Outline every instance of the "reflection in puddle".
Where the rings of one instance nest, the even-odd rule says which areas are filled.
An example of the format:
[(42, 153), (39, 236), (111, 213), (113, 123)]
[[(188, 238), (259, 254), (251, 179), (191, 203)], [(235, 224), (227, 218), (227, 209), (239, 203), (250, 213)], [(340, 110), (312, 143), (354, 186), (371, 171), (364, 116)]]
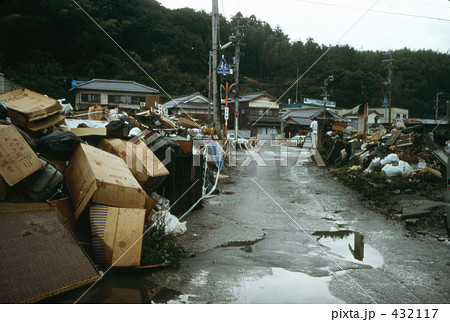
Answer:
[(364, 244), (364, 236), (357, 232), (346, 230), (339, 231), (316, 231), (311, 235), (317, 236), (316, 241), (329, 248), (331, 253), (335, 254), (344, 259), (355, 262), (362, 262), (373, 267), (381, 267), (383, 264), (383, 259), (380, 253), (370, 246)]
[(328, 291), (327, 283), (331, 280), (331, 277), (312, 277), (306, 274), (298, 272), (292, 272), (279, 268), (271, 268), (271, 274), (256, 278), (245, 277), (241, 285), (233, 290), (234, 295), (237, 299), (237, 303), (241, 303), (254, 304), (252, 303), (266, 304), (270, 303), (277, 304), (282, 304), (301, 303), (305, 304), (322, 303), (345, 303), (334, 296)]
[(85, 294), (85, 289), (81, 288), (73, 291), (60, 294), (46, 299), (40, 303), (73, 303), (76, 301), (81, 304), (95, 303), (98, 304), (162, 304), (166, 303), (175, 304), (181, 304), (190, 303), (189, 298), (194, 295), (184, 294), (182, 292), (158, 285), (150, 280), (147, 272), (126, 272), (118, 270), (110, 272), (91, 289)]
[(154, 304), (177, 303), (188, 303), (188, 297), (181, 293), (181, 292), (157, 285), (156, 284), (152, 285), (147, 283), (147, 285), (134, 288), (128, 288), (109, 285), (104, 285), (98, 289), (97, 289), (95, 293), (91, 295), (87, 303), (116, 304)]

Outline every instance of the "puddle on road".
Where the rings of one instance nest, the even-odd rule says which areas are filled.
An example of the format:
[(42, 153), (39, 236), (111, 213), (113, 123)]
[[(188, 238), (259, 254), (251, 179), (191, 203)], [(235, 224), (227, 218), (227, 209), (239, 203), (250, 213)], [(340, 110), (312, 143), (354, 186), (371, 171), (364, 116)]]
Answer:
[(86, 303), (115, 304), (185, 304), (190, 303), (189, 298), (192, 295), (184, 294), (179, 291), (146, 282), (147, 285), (133, 288), (131, 287), (125, 287), (105, 285), (102, 286), (97, 290), (87, 299)]
[(94, 303), (99, 304), (182, 304), (192, 303), (189, 299), (195, 297), (193, 294), (185, 294), (179, 291), (162, 286), (148, 279), (147, 273), (127, 272), (119, 271), (121, 272), (112, 272), (107, 275), (85, 294), (85, 287), (53, 296), (44, 300), (40, 303), (73, 303), (76, 301), (82, 304)]
[(330, 253), (334, 254), (345, 260), (369, 265), (373, 267), (381, 267), (384, 262), (382, 255), (374, 248), (364, 243), (364, 236), (356, 232), (348, 230), (342, 230), (340, 231), (316, 231), (311, 235), (317, 236), (316, 241), (330, 249)]
[(267, 275), (257, 278), (245, 277), (240, 286), (233, 289), (233, 294), (236, 298), (238, 303), (253, 304), (319, 304), (326, 304), (346, 303), (335, 297), (329, 292), (327, 284), (331, 280), (331, 276), (325, 277), (312, 277), (306, 274), (298, 272), (293, 272), (280, 268), (272, 268), (272, 274)]

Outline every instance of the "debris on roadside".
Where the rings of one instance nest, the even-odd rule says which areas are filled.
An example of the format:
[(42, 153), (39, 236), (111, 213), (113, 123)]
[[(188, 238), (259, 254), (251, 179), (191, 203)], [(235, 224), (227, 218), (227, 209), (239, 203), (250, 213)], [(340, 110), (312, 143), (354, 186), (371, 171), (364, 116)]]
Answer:
[(58, 101), (49, 97), (43, 95), (26, 89), (20, 89), (0, 95), (0, 99), (6, 106), (8, 110), (8, 116), (11, 120), (12, 123), (26, 128), (34, 132), (46, 129), (63, 121), (65, 117), (61, 113), (62, 108)]
[[(217, 182), (230, 159), (228, 151), (232, 143), (248, 149), (258, 145), (258, 140), (222, 140), (211, 126), (198, 120), (172, 116), (158, 104), (153, 108), (130, 114), (116, 108), (110, 109), (100, 104), (81, 110), (74, 110), (70, 105), (26, 89), (0, 95), (2, 117), (0, 123), (0, 221), (18, 217), (22, 222), (16, 221), (3, 225), (11, 234), (28, 222), (22, 220), (27, 216), (36, 216), (36, 233), (45, 232), (45, 237), (51, 244), (54, 254), (68, 252), (65, 243), (58, 245), (53, 239), (68, 233), (73, 235), (69, 253), (74, 253), (71, 272), (78, 272), (67, 277), (75, 279), (69, 286), (61, 273), (61, 285), (44, 289), (36, 288), (36, 293), (19, 295), (11, 294), (3, 297), (8, 303), (37, 301), (45, 297), (92, 282), (99, 276), (98, 268), (114, 266), (151, 267), (178, 263), (188, 253), (174, 242), (174, 237), (187, 231), (186, 221), (178, 220), (191, 211), (202, 207), (202, 200), (210, 197), (212, 192), (218, 193)], [(29, 252), (22, 248), (15, 251), (32, 263), (40, 260), (43, 250), (37, 246), (25, 246), (36, 250)], [(34, 241), (34, 230), (30, 234), (18, 235), (11, 241), (15, 246)], [(14, 257), (10, 248), (1, 257), (9, 260)], [(32, 279), (45, 281), (41, 275), (30, 273), (28, 279)], [(20, 272), (6, 277), (8, 283), (21, 276)], [(50, 219), (63, 225), (57, 229), (50, 225)], [(70, 261), (61, 255), (61, 267)], [(31, 208), (37, 201), (40, 205), (37, 209)], [(48, 269), (53, 269), (53, 263), (47, 263)]]
[(58, 209), (46, 204), (27, 204), (3, 203), (0, 208), (0, 234), (2, 238), (1, 256), (2, 262), (0, 273), (2, 284), (0, 291), (0, 298), (2, 303), (32, 303), (43, 299), (96, 281), (100, 276), (90, 259), (79, 245), (60, 213)]
[[(384, 208), (386, 214), (400, 220), (404, 220), (408, 227), (416, 227), (418, 213), (429, 215), (430, 211), (414, 206), (414, 210), (403, 206), (404, 211), (394, 211), (398, 206), (397, 201), (391, 201), (394, 196), (410, 195), (419, 197), (428, 200), (427, 204), (438, 202), (440, 207), (443, 200), (445, 183), (442, 176), (446, 171), (446, 163), (448, 152), (444, 147), (439, 145), (431, 139), (434, 129), (426, 127), (415, 122), (411, 124), (407, 121), (398, 121), (392, 124), (375, 124), (369, 128), (367, 136), (355, 134), (349, 135), (350, 130), (347, 126), (341, 134), (338, 130), (334, 133), (336, 138), (332, 141), (325, 158), (332, 167), (331, 171), (335, 177), (354, 188), (371, 204), (373, 203), (378, 210)], [(338, 144), (343, 147), (338, 154), (333, 151)], [(333, 158), (326, 157), (334, 154)]]

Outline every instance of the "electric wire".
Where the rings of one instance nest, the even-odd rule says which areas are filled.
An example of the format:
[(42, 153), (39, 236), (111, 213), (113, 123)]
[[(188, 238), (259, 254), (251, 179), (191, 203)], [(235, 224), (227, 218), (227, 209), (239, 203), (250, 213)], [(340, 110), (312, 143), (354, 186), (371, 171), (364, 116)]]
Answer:
[[(426, 16), (415, 14), (402, 13), (383, 10), (371, 10), (372, 12), (386, 14), (402, 16), (411, 17), (415, 18), (428, 19), (442, 21), (450, 21), (450, 19), (440, 18), (441, 17)], [(297, 2), (308, 3), (318, 5), (328, 6), (341, 8), (359, 10), (366, 10), (363, 8), (361, 8), (343, 5), (337, 4), (327, 3), (315, 1), (303, 0), (293, 0)]]
[(126, 255), (129, 250), (138, 242), (142, 239), (144, 235), (148, 233), (152, 228), (164, 218), (166, 214), (170, 212), (170, 209), (178, 203), (178, 201), (182, 199), (186, 193), (192, 189), (199, 180), (198, 178), (168, 209), (145, 231), (144, 232), (129, 248), (127, 248), (125, 252), (114, 262), (111, 265), (105, 272), (105, 273), (98, 278), (78, 299), (73, 303), (76, 304), (95, 286), (121, 259), (122, 257)]
[(253, 127), (258, 123), (260, 119), (266, 115), (270, 109), (274, 108), (283, 97), (302, 79), (320, 60), (333, 48), (360, 22), (378, 3), (381, 0), (377, 0), (352, 24), (348, 30), (344, 32), (342, 36), (331, 46), (304, 72), (278, 99), (252, 124), (252, 128)]
[(181, 109), (196, 125), (200, 127), (200, 125), (186, 112), (185, 111), (165, 90), (162, 86), (161, 87), (157, 81), (149, 74), (147, 72), (136, 60), (132, 58), (130, 54), (119, 45), (100, 25), (96, 20), (85, 11), (83, 7), (80, 6), (76, 0), (72, 0), (73, 3), (92, 21), (110, 40), (129, 58), (140, 70), (166, 94), (171, 100), (175, 102), (175, 105)]

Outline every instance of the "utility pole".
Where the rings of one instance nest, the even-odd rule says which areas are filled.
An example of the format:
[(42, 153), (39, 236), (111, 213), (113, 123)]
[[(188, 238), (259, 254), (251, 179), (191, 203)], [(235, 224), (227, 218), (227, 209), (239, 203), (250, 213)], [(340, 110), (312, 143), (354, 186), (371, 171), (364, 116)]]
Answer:
[(393, 66), (392, 64), (393, 60), (392, 56), (392, 52), (385, 52), (387, 53), (383, 53), (383, 55), (387, 55), (390, 57), (387, 59), (382, 60), (383, 63), (387, 62), (388, 75), (388, 79), (387, 83), (389, 86), (389, 96), (388, 94), (389, 100), (389, 107), (388, 105), (389, 112), (389, 116), (387, 122), (386, 121), (386, 114), (385, 117), (385, 123), (391, 123), (392, 121), (391, 109), (392, 105), (391, 106), (392, 98), (392, 74)]
[(436, 108), (435, 118), (437, 121), (438, 117), (438, 113), (439, 101), (439, 95), (442, 95), (443, 93), (444, 92), (439, 92), (439, 89), (437, 89), (436, 98), (436, 105), (435, 109)]
[(220, 118), (221, 106), (219, 97), (218, 78), (216, 69), (218, 65), (218, 34), (219, 30), (218, 7), (218, 0), (212, 0), (212, 65), (213, 97), (213, 104), (214, 108), (213, 113), (213, 117), (214, 127), (217, 133), (219, 133), (221, 129)]
[(299, 73), (299, 68), (297, 64), (297, 68), (296, 81), (297, 79), (296, 84), (296, 96), (295, 103), (298, 103), (298, 85), (299, 81), (298, 83)]
[(450, 114), (450, 100), (448, 97), (446, 101), (447, 107), (447, 120), (448, 124), (447, 122), (448, 125), (450, 122), (450, 118), (449, 120)]
[(209, 68), (208, 87), (208, 112), (207, 117), (209, 123), (211, 120), (211, 107), (213, 104), (212, 85), (212, 51), (210, 51), (209, 54)]
[(244, 37), (244, 35), (240, 33), (240, 29), (243, 28), (240, 24), (240, 20), (242, 19), (242, 16), (237, 16), (232, 18), (237, 20), (237, 25), (235, 28), (237, 34), (230, 36), (230, 41), (234, 42), (235, 46), (234, 69), (234, 85), (236, 86), (235, 105), (235, 139), (238, 139), (239, 115), (239, 73), (240, 55), (241, 55), (240, 51), (241, 41)]
[[(316, 145), (317, 143), (317, 148), (322, 148), (324, 145), (325, 140), (326, 122), (327, 117), (326, 110), (326, 105), (328, 101), (328, 97), (327, 86), (329, 81), (334, 81), (334, 76), (330, 75), (324, 81), (323, 92), (322, 96), (323, 96), (324, 105), (323, 112), (324, 115), (321, 123), (319, 126), (317, 136), (317, 140)], [(320, 132), (319, 130), (320, 127)]]
[(330, 75), (324, 81), (323, 92), (322, 96), (324, 97), (324, 118), (326, 118), (326, 104), (328, 103), (328, 99), (327, 86), (329, 81), (334, 81), (334, 76)]

